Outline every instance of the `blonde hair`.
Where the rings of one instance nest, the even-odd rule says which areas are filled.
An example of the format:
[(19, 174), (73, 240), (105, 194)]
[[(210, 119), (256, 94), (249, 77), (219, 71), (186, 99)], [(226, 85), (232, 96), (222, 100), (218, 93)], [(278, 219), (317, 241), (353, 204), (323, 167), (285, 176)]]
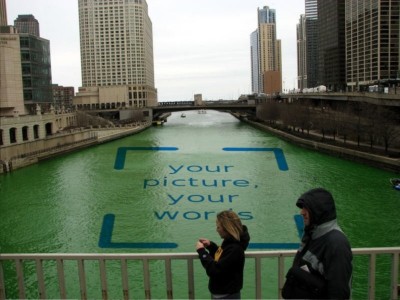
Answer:
[(243, 231), (243, 226), (241, 221), (239, 217), (235, 212), (228, 210), (224, 211), (221, 211), (221, 212), (217, 214), (217, 220), (224, 231), (227, 233), (233, 238), (238, 241), (240, 241), (240, 237)]

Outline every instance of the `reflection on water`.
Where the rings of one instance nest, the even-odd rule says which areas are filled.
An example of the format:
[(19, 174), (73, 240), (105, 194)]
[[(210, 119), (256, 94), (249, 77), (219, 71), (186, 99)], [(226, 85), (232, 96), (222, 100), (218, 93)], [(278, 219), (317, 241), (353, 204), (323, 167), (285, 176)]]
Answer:
[[(175, 243), (178, 247), (161, 250), (167, 252), (193, 252), (195, 240), (201, 236), (220, 241), (215, 229), (215, 214), (223, 209), (233, 209), (241, 215), (244, 223), (249, 227), (253, 243), (297, 243), (299, 239), (293, 216), (299, 212), (294, 204), (299, 195), (310, 188), (324, 187), (331, 191), (336, 199), (339, 223), (349, 237), (353, 247), (373, 247), (398, 246), (400, 227), (398, 217), (400, 193), (390, 188), (388, 179), (396, 174), (327, 156), (292, 145), (240, 122), (228, 114), (209, 110), (205, 115), (192, 111), (185, 113), (187, 118), (181, 118), (179, 113), (174, 113), (163, 126), (154, 127), (130, 137), (87, 149), (16, 171), (0, 177), (0, 226), (7, 229), (0, 231), (1, 252), (18, 252), (159, 252), (161, 249), (141, 248), (100, 248), (98, 244), (104, 216), (110, 214), (115, 216), (112, 243)], [(272, 152), (225, 152), (225, 147), (244, 148), (282, 148), (288, 167), (288, 171), (282, 171), (278, 167), (276, 158)], [(114, 169), (117, 152), (122, 147), (176, 147), (178, 151), (127, 151), (123, 170)], [(356, 278), (355, 291), (359, 294)]]

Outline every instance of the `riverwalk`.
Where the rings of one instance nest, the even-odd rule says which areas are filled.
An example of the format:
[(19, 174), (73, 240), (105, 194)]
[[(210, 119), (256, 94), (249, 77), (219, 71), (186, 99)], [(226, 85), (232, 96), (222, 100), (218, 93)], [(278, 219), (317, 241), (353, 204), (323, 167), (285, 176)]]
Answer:
[[(345, 159), (373, 166), (379, 168), (400, 173), (400, 158), (394, 158), (387, 156), (379, 155), (362, 151), (356, 150), (352, 148), (348, 148), (317, 141), (318, 139), (322, 139), (322, 135), (314, 131), (309, 132), (309, 138), (304, 138), (279, 130), (262, 123), (240, 118), (243, 121), (255, 127), (278, 136), (287, 141), (308, 149), (314, 150)], [(395, 152), (400, 153), (400, 149), (391, 149)], [(353, 141), (347, 141), (348, 144), (357, 144)]]
[(151, 122), (143, 122), (141, 123), (115, 127), (110, 126), (106, 127), (88, 128), (76, 128), (50, 136), (43, 140), (35, 141), (17, 145), (5, 147), (1, 149), (1, 156), (0, 165), (1, 163), (0, 173), (7, 173), (17, 169), (31, 165), (43, 160), (49, 159), (54, 157), (96, 145), (104, 143), (138, 133), (153, 125)]

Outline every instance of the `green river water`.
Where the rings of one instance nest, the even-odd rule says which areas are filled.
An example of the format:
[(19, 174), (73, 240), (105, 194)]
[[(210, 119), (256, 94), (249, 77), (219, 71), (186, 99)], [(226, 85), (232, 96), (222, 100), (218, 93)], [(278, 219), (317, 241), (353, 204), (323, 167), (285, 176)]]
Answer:
[[(229, 114), (213, 111), (201, 114), (191, 110), (183, 119), (180, 113), (173, 113), (164, 126), (154, 127), (135, 135), (53, 159), (0, 176), (0, 252), (5, 253), (98, 253), (195, 252), (195, 241), (200, 237), (207, 237), (219, 243), (220, 239), (215, 229), (215, 214), (224, 209), (234, 209), (249, 228), (252, 246), (248, 251), (269, 250), (271, 245), (278, 243), (282, 249), (290, 249), (300, 240), (293, 216), (299, 212), (294, 203), (298, 196), (310, 188), (323, 187), (332, 192), (336, 200), (339, 223), (349, 238), (352, 247), (391, 247), (400, 245), (400, 193), (390, 187), (389, 178), (399, 176), (394, 173), (339, 159), (298, 147), (240, 122)], [(354, 261), (354, 276), (353, 299), (365, 299), (367, 282), (366, 260), (359, 258)], [(377, 299), (389, 299), (389, 278), (390, 270), (388, 258), (378, 259)], [(196, 296), (209, 299), (206, 274), (196, 261)], [(242, 298), (254, 298), (254, 266), (248, 264)], [(89, 298), (102, 298), (97, 277), (88, 279)], [(187, 282), (174, 276), (176, 298), (186, 298)], [(29, 265), (25, 271), (29, 297), (36, 298), (35, 276), (30, 276)], [(56, 279), (49, 275), (46, 279), (48, 297), (59, 298), (58, 290), (53, 283)], [(161, 284), (152, 286), (153, 298), (165, 298), (165, 285)], [(67, 279), (70, 298), (79, 298), (79, 291), (73, 285), (74, 278)], [(15, 287), (14, 272), (5, 266), (6, 285)], [(275, 298), (276, 279), (272, 279), (263, 296)], [(276, 273), (276, 262), (263, 264), (266, 274)], [(138, 283), (131, 288), (138, 298), (144, 298), (143, 287)], [(119, 276), (118, 265), (114, 265), (108, 275), (111, 281)], [(164, 274), (155, 263), (153, 276), (164, 279)], [(121, 298), (120, 289), (110, 294), (113, 299)], [(120, 283), (115, 279), (116, 290)], [(18, 297), (11, 292), (8, 297)]]

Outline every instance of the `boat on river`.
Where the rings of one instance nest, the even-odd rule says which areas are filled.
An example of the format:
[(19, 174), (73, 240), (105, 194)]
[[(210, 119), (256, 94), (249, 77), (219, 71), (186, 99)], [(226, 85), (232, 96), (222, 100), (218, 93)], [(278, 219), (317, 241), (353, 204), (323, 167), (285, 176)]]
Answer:
[(181, 118), (185, 118), (186, 116), (183, 112), (181, 115)]
[(394, 189), (398, 190), (399, 192), (400, 190), (400, 178), (392, 178), (391, 177), (390, 182)]

